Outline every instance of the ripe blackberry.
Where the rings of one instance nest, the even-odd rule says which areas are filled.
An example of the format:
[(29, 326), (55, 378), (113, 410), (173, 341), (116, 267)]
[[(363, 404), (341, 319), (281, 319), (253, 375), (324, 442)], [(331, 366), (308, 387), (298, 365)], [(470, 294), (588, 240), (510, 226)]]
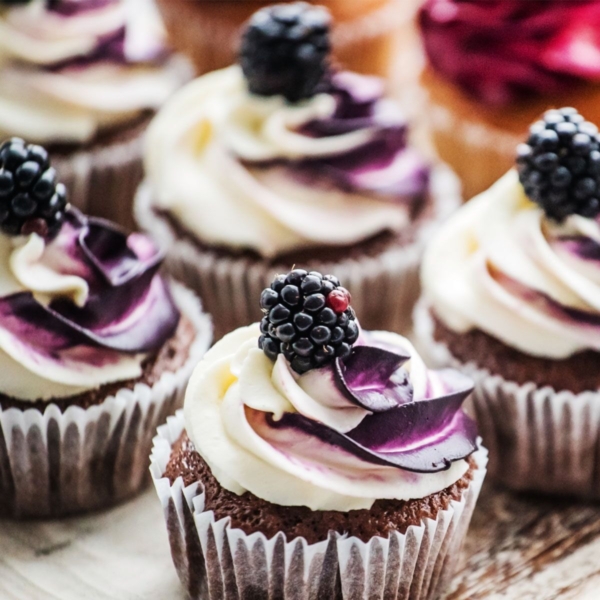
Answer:
[(25, 234), (35, 232), (43, 236), (52, 235), (60, 229), (64, 216), (64, 210), (67, 204), (65, 186), (61, 183), (57, 183), (57, 175), (55, 169), (50, 166), (48, 152), (41, 146), (29, 144), (18, 138), (13, 138), (0, 145), (0, 229), (5, 233), (12, 235)]
[(350, 355), (352, 345), (356, 342), (359, 332), (354, 311), (350, 305), (350, 295), (335, 277), (299, 269), (295, 269), (286, 275), (277, 275), (270, 286), (261, 294), (260, 305), (265, 315), (261, 322), (261, 335), (259, 339), (259, 346), (271, 360), (275, 361), (280, 353), (290, 362), (292, 369), (300, 374), (325, 365), (337, 357), (343, 359)]
[(256, 12), (250, 20), (242, 36), (240, 52), (240, 63), (251, 92), (263, 96), (283, 95), (287, 100), (294, 102), (313, 96), (328, 72), (328, 59), (331, 48), (329, 33), (331, 20), (329, 12), (324, 7), (316, 7), (303, 2), (266, 7)]
[(560, 222), (573, 213), (592, 218), (600, 214), (600, 138), (597, 127), (583, 118), (574, 108), (563, 108), (559, 110), (549, 110), (544, 114), (543, 119), (532, 125), (527, 143), (520, 144), (517, 150), (517, 165), (520, 180), (528, 197), (542, 207), (550, 218)]

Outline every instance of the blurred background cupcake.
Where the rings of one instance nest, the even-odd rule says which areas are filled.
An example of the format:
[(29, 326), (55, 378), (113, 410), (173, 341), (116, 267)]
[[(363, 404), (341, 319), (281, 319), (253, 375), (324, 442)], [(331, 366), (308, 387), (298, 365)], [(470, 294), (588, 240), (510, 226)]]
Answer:
[(399, 330), (407, 326), (418, 291), (418, 268), (422, 246), (432, 227), (461, 202), (457, 180), (446, 167), (433, 168), (409, 145), (407, 124), (400, 109), (386, 97), (382, 80), (332, 68), (329, 61), (329, 11), (300, 3), (263, 9), (254, 15), (243, 36), (239, 65), (204, 75), (183, 89), (162, 109), (150, 128), (146, 148), (146, 180), (138, 194), (136, 207), (139, 224), (169, 247), (168, 268), (200, 293), (207, 309), (214, 317), (218, 336), (260, 317), (253, 300), (277, 272), (284, 272), (297, 263), (308, 264), (312, 270), (341, 272), (366, 327)]
[[(416, 0), (311, 0), (311, 4), (324, 5), (331, 11), (336, 23), (333, 38), (335, 56), (348, 68), (356, 72), (388, 76), (402, 42), (400, 34), (407, 26), (416, 8)], [(256, 10), (273, 3), (263, 0), (157, 0), (173, 44), (181, 51), (191, 57), (199, 74), (229, 66), (235, 62), (241, 27)]]
[(181, 405), (188, 376), (210, 343), (211, 326), (196, 297), (180, 285), (169, 283), (158, 273), (163, 256), (154, 243), (144, 235), (127, 233), (103, 219), (89, 218), (67, 204), (65, 186), (57, 181), (44, 148), (15, 139), (0, 145), (0, 462), (0, 515), (12, 517), (54, 517), (104, 508), (133, 496), (148, 480), (148, 457), (155, 428)]
[(595, 122), (600, 121), (600, 4), (597, 0), (577, 1), (550, 0), (542, 2), (526, 0), (428, 0), (419, 13), (419, 24), (428, 61), (421, 81), (429, 97), (424, 111), (438, 154), (460, 175), (466, 199), (486, 189), (511, 167), (515, 147), (524, 136), (529, 125), (547, 109), (559, 106), (574, 106)]
[(451, 217), (428, 248), (423, 263), (424, 303), (417, 312), (417, 330), (437, 362), (459, 367), (477, 381), (473, 401), (482, 436), (491, 452), (490, 473), (510, 488), (600, 498), (600, 269), (600, 140), (597, 127), (586, 120), (573, 108), (547, 111), (542, 120), (533, 124), (527, 143), (519, 145), (517, 166)]
[(141, 135), (154, 112), (190, 75), (185, 61), (171, 57), (163, 43), (163, 34), (152, 2), (133, 0), (34, 0), (28, 2), (0, 2), (0, 140), (13, 135), (47, 146), (58, 171), (71, 192), (71, 202), (87, 211), (131, 226), (131, 200), (142, 175), (141, 158)]
[[(251, 588), (254, 596), (287, 598), (316, 589), (320, 598), (366, 598), (406, 598), (440, 598), (452, 576), (486, 470), (486, 450), (480, 446), (475, 424), (461, 408), (472, 389), (472, 380), (455, 371), (429, 371), (408, 340), (394, 333), (360, 331), (352, 306), (338, 301), (344, 290), (335, 276), (317, 276), (300, 269), (278, 276), (263, 293), (261, 302), (278, 301), (262, 322), (236, 330), (215, 344), (196, 368), (186, 393), (184, 410), (160, 429), (154, 443), (151, 469), (164, 512), (175, 566), (190, 597), (219, 600), (225, 588), (242, 591)], [(282, 322), (279, 310), (287, 306), (291, 314)], [(315, 317), (314, 325), (305, 329), (303, 320)], [(318, 308), (322, 297), (328, 306)]]

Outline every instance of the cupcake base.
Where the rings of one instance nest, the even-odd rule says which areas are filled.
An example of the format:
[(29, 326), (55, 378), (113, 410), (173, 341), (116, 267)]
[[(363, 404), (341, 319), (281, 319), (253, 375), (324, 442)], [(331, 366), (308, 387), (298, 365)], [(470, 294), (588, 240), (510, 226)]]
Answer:
[(311, 543), (301, 535), (290, 539), (281, 530), (269, 537), (259, 532), (248, 534), (232, 525), (230, 518), (219, 518), (209, 505), (202, 484), (194, 483), (186, 486), (181, 476), (173, 482), (165, 476), (174, 445), (181, 436), (184, 426), (183, 414), (181, 410), (159, 430), (154, 442), (151, 470), (167, 523), (173, 559), (179, 575), (191, 598), (216, 599), (226, 597), (326, 598), (337, 599), (397, 598), (434, 599), (441, 594), (452, 575), (485, 473), (488, 452), (481, 448), (473, 457), (474, 465), (471, 479), (458, 496), (434, 514), (425, 514), (415, 523), (406, 523), (405, 531), (392, 531), (385, 537), (373, 535), (366, 542), (355, 536), (341, 535), (330, 530), (324, 539)]
[[(436, 366), (449, 366), (459, 369), (474, 379), (476, 386), (470, 401), (482, 436), (490, 452), (490, 476), (511, 489), (594, 499), (600, 499), (600, 393), (597, 386), (586, 391), (557, 391), (554, 387), (533, 381), (512, 381), (505, 376), (503, 371), (493, 371), (481, 366), (486, 359), (478, 360), (475, 355), (477, 348), (473, 347), (473, 359), (455, 356), (440, 330), (436, 333), (436, 322), (425, 302), (420, 302), (415, 309), (415, 331), (419, 346)], [(544, 371), (531, 378), (545, 377)]]
[(182, 405), (186, 385), (192, 370), (210, 344), (211, 330), (210, 321), (191, 292), (174, 283), (173, 288), (174, 298), (183, 315), (196, 331), (194, 339), (187, 342), (187, 359), (173, 371), (166, 369), (153, 379), (151, 375), (132, 385), (106, 386), (103, 397), (96, 392), (84, 394), (79, 398), (42, 404), (3, 400), (0, 412), (0, 515), (18, 518), (56, 517), (105, 508), (135, 495), (148, 481), (147, 475), (148, 457), (155, 428)]
[(431, 204), (401, 237), (387, 235), (357, 247), (331, 253), (303, 252), (299, 256), (269, 261), (247, 254), (235, 255), (222, 250), (204, 247), (165, 216), (155, 210), (150, 189), (145, 183), (139, 188), (135, 203), (135, 214), (140, 227), (162, 243), (168, 252), (165, 263), (169, 272), (199, 294), (207, 311), (214, 317), (216, 339), (237, 328), (260, 320), (261, 314), (257, 300), (264, 288), (269, 286), (275, 274), (289, 271), (293, 264), (303, 268), (336, 275), (352, 295), (352, 305), (360, 318), (361, 324), (365, 329), (404, 332), (410, 327), (412, 308), (420, 293), (419, 266), (424, 245), (436, 228), (460, 203), (460, 188), (454, 174), (443, 165), (433, 170)]

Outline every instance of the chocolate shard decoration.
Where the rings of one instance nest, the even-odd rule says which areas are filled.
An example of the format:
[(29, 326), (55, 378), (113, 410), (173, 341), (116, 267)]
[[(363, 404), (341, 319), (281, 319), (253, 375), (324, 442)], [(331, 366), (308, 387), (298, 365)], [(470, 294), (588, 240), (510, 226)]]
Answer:
[(42, 305), (27, 291), (0, 298), (0, 313), (2, 327), (24, 343), (49, 352), (64, 350), (80, 345), (90, 345), (130, 353), (143, 353), (159, 349), (174, 332), (179, 322), (179, 314), (167, 286), (158, 273), (162, 255), (153, 245), (137, 242), (138, 252), (134, 250), (131, 237), (115, 226), (100, 219), (89, 219), (74, 210), (69, 210), (66, 220), (76, 234), (75, 259), (84, 262), (90, 274), (88, 281), (90, 292), (85, 306), (79, 307), (66, 298), (55, 299), (49, 306)]

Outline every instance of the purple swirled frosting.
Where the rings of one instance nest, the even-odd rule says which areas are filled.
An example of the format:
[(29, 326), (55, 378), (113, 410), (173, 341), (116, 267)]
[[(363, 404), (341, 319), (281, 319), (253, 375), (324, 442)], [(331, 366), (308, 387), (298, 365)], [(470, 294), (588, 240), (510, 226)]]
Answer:
[(333, 381), (340, 397), (345, 399), (346, 406), (337, 405), (338, 409), (358, 407), (365, 410), (365, 415), (357, 426), (347, 432), (343, 432), (298, 412), (287, 412), (278, 420), (269, 414), (246, 408), (248, 419), (254, 429), (266, 440), (285, 440), (294, 455), (313, 454), (315, 445), (321, 445), (324, 453), (334, 455), (340, 451), (373, 465), (392, 467), (417, 473), (433, 473), (448, 470), (453, 462), (465, 459), (477, 449), (477, 428), (475, 422), (460, 408), (473, 389), (473, 382), (456, 371), (429, 372), (423, 396), (416, 399), (409, 373), (401, 366), (411, 358), (396, 348), (380, 344), (376, 337), (363, 332), (362, 338), (349, 359), (343, 362), (337, 359), (335, 363), (319, 370), (319, 376), (328, 381)]
[[(165, 47), (156, 43), (148, 44), (141, 55), (132, 56), (127, 50), (126, 40), (128, 33), (127, 23), (123, 22), (110, 32), (97, 37), (96, 42), (92, 49), (84, 55), (75, 56), (50, 66), (50, 70), (58, 70), (66, 68), (83, 67), (102, 62), (111, 62), (121, 64), (148, 63), (163, 61), (169, 54)], [(47, 5), (48, 11), (67, 20), (123, 3), (123, 0), (49, 0)]]
[(0, 319), (3, 327), (19, 342), (43, 356), (56, 357), (59, 352), (77, 351), (82, 357), (81, 348), (103, 349), (133, 354), (157, 351), (175, 332), (180, 316), (167, 285), (158, 272), (163, 256), (150, 239), (139, 234), (128, 235), (115, 226), (104, 220), (86, 217), (74, 209), (69, 209), (60, 232), (45, 248), (60, 264), (56, 268), (64, 275), (74, 275), (85, 280), (90, 288), (87, 300), (82, 307), (63, 297), (56, 298), (47, 305), (40, 303), (30, 291), (17, 292), (0, 298)]
[(343, 71), (333, 74), (323, 92), (331, 95), (336, 99), (337, 109), (331, 117), (311, 121), (300, 127), (298, 132), (308, 137), (323, 138), (370, 130), (372, 134), (367, 143), (337, 155), (327, 155), (294, 160), (283, 161), (291, 176), (309, 185), (322, 184), (353, 193), (365, 194), (393, 202), (411, 203), (423, 200), (429, 191), (430, 167), (416, 151), (408, 147), (408, 130), (405, 118), (394, 102), (384, 97), (384, 85), (380, 79)]

